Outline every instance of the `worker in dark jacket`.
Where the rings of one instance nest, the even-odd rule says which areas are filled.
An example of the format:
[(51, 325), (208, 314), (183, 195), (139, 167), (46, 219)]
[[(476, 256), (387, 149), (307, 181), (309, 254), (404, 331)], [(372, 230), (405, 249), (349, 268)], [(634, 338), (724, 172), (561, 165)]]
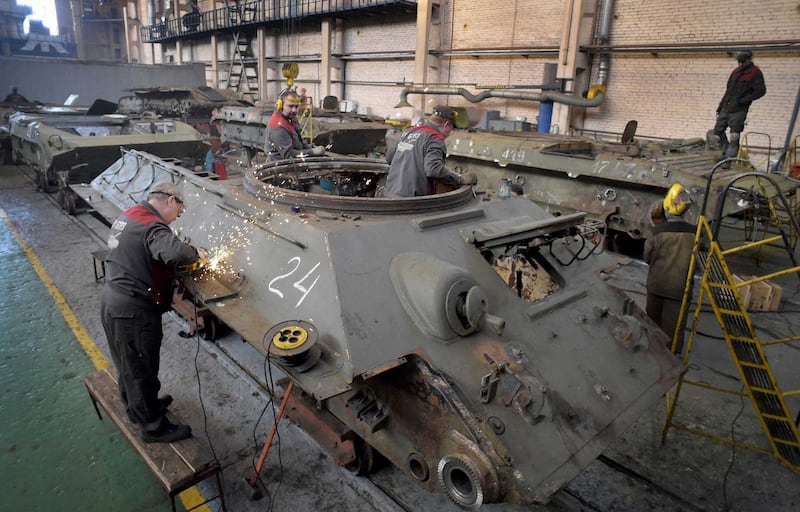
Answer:
[(3, 103), (9, 105), (27, 105), (31, 103), (26, 97), (18, 92), (18, 88), (15, 86), (11, 86), (11, 93), (4, 98)]
[(456, 111), (448, 106), (437, 106), (427, 121), (421, 125), (410, 128), (401, 135), (397, 145), (387, 150), (386, 159), (391, 164), (388, 174), (384, 195), (389, 198), (396, 198), (422, 196), (435, 193), (436, 182), (441, 182), (454, 188), (463, 185), (474, 185), (478, 180), (473, 173), (456, 174), (445, 167), (446, 148), (445, 139), (454, 129), (456, 121)]
[(657, 223), (653, 228), (653, 235), (646, 240), (644, 250), (644, 259), (649, 265), (646, 287), (646, 313), (670, 338), (671, 344), (675, 331), (679, 329), (677, 352), (682, 351), (684, 323), (679, 324), (679, 316), (695, 241), (696, 227), (684, 221), (683, 217), (691, 204), (691, 197), (681, 184), (675, 183), (671, 187), (662, 203), (664, 221)]
[(266, 131), (266, 138), (264, 148), (270, 162), (284, 159), (313, 156), (321, 156), (325, 154), (324, 147), (311, 145), (304, 141), (301, 134), (301, 129), (296, 120), (297, 115), (301, 102), (300, 96), (293, 90), (287, 89), (280, 94), (276, 103), (276, 107)]
[(101, 316), (111, 355), (119, 375), (118, 382), (120, 394), (131, 421), (141, 426), (143, 442), (174, 442), (191, 436), (191, 427), (173, 424), (165, 416), (166, 408), (173, 399), (168, 395), (159, 399), (158, 394), (161, 385), (158, 377), (161, 345), (163, 336), (161, 316), (170, 309), (178, 267), (203, 261), (203, 254), (194, 247), (181, 241), (168, 226), (184, 212), (184, 196), (179, 187), (171, 183), (158, 183), (150, 189), (146, 200), (126, 210), (112, 225), (108, 242), (109, 250), (105, 263), (105, 284), (101, 301)]
[[(729, 78), (727, 84), (726, 91), (717, 109), (717, 120), (713, 132), (722, 145), (723, 158), (729, 158), (736, 157), (738, 153), (740, 135), (744, 128), (749, 108), (752, 102), (766, 95), (766, 87), (762, 72), (752, 61), (752, 51), (746, 50), (737, 54), (738, 67), (734, 69)], [(726, 136), (726, 128), (730, 128), (730, 142)]]

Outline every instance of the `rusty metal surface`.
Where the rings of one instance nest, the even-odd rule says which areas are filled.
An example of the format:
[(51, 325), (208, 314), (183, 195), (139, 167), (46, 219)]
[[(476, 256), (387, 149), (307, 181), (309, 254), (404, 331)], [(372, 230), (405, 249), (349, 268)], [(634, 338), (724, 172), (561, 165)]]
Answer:
[[(606, 222), (611, 229), (626, 233), (636, 239), (649, 236), (651, 232), (650, 212), (653, 206), (662, 199), (671, 184), (679, 181), (688, 190), (695, 204), (702, 204), (709, 175), (720, 158), (719, 151), (708, 151), (701, 139), (678, 140), (661, 142), (621, 144), (585, 138), (526, 132), (470, 132), (456, 131), (447, 138), (448, 164), (460, 170), (474, 172), (479, 176), (478, 189), (494, 195), (502, 178), (520, 182), (526, 197), (545, 207), (550, 213), (559, 214), (580, 211), (589, 213), (592, 218)], [(716, 196), (733, 177), (748, 170), (735, 165), (732, 169), (720, 169), (715, 172), (711, 183), (710, 206), (716, 204)], [(772, 175), (780, 181), (783, 192), (796, 190), (798, 183), (781, 175)], [(696, 219), (699, 208), (693, 208), (688, 215), (689, 222)], [(733, 213), (738, 210), (734, 200), (726, 213)]]
[[(250, 170), (248, 177), (214, 182), (167, 163), (144, 165), (158, 159), (151, 155), (130, 153), (124, 171), (114, 170), (126, 183), (101, 175), (92, 183), (102, 191), (116, 188), (121, 201), (135, 201), (158, 169), (158, 178), (183, 184), (188, 211), (172, 225), (184, 236), (212, 254), (206, 273), (236, 294), (208, 301), (204, 305), (264, 355), (270, 351), (270, 330), (287, 321), (313, 325), (320, 356), (315, 366), (299, 369), (273, 359), (312, 401), (342, 424), (318, 433), (330, 445), (330, 431), (350, 430), (424, 488), (445, 492), (455, 503), (474, 508), (490, 502), (545, 503), (615, 440), (618, 434), (652, 407), (676, 380), (682, 365), (666, 348), (667, 338), (625, 294), (604, 284), (601, 271), (618, 261), (607, 253), (594, 252), (581, 245), (580, 215), (557, 220), (525, 199), (468, 198), (432, 210), (424, 200), (402, 199), (404, 209), (390, 214), (354, 206), (346, 195), (337, 210), (336, 181), (358, 179), (358, 162), (329, 162), (331, 189), (298, 181), (284, 195), (256, 196), (256, 183), (268, 184), (269, 168)], [(501, 276), (504, 258), (517, 257), (548, 274), (547, 294), (528, 294)], [(382, 204), (382, 198), (369, 198), (370, 188), (356, 187), (362, 200)], [(186, 286), (204, 297), (204, 283), (190, 279)], [(327, 203), (326, 209), (295, 205), (293, 199), (304, 198), (311, 204)], [(306, 419), (308, 429), (320, 419)], [(363, 181), (375, 179), (370, 169)]]

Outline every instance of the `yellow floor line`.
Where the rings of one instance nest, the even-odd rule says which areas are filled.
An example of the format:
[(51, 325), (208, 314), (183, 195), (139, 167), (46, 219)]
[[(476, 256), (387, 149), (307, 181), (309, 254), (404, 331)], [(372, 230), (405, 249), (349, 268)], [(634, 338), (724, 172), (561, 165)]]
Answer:
[[(0, 217), (27, 257), (36, 273), (46, 287), (76, 338), (96, 368), (102, 370), (108, 367), (109, 363), (86, 330), (52, 280), (46, 272), (36, 254), (23, 238), (9, 218), (4, 209), (0, 207)], [(179, 495), (186, 510), (194, 509), (203, 512), (210, 512), (210, 508), (206, 506), (198, 507), (207, 500), (195, 486), (183, 492)]]

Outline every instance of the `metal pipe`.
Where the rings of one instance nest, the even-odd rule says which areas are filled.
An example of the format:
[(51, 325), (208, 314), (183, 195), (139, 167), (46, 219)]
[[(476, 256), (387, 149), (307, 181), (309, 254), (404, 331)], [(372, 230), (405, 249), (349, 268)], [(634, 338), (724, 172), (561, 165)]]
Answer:
[(739, 42), (733, 41), (702, 43), (675, 43), (653, 44), (630, 44), (612, 45), (606, 44), (582, 45), (580, 50), (590, 53), (610, 52), (615, 53), (702, 53), (728, 52), (732, 53), (744, 48), (751, 49), (755, 52), (775, 51), (784, 52), (790, 52), (800, 50), (800, 40), (788, 40), (782, 40)]
[[(598, 34), (598, 39), (601, 44), (607, 43), (609, 39), (610, 26), (611, 20), (611, 13), (613, 6), (613, 0), (603, 0), (601, 21)], [(608, 77), (608, 73), (610, 65), (610, 54), (606, 52), (603, 52), (600, 58), (598, 76), (598, 84), (605, 86)]]
[(580, 107), (594, 107), (600, 105), (604, 99), (604, 90), (597, 90), (595, 94), (587, 98), (550, 91), (532, 92), (515, 91), (500, 89), (492, 89), (483, 91), (476, 95), (463, 88), (441, 88), (415, 87), (405, 87), (400, 93), (400, 101), (394, 108), (408, 107), (412, 106), (407, 99), (408, 94), (453, 95), (458, 95), (473, 103), (477, 103), (489, 98), (500, 98), (533, 101), (550, 101)]
[(602, 15), (600, 24), (599, 28), (598, 39), (602, 42), (606, 42), (609, 40), (610, 24), (611, 20), (612, 0), (604, 0), (602, 7)]
[(798, 117), (798, 111), (800, 111), (800, 88), (798, 88), (796, 99), (790, 121), (788, 127), (786, 137), (783, 148), (775, 166), (775, 171), (780, 171), (783, 167), (784, 162), (791, 143), (792, 135), (794, 131), (794, 127)]

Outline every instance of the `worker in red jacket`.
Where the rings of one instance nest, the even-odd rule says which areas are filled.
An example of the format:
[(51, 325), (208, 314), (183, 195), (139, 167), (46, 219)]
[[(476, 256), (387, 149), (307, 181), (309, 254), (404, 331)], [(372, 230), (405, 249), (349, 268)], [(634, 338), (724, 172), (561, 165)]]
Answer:
[(187, 425), (172, 424), (164, 414), (172, 399), (169, 395), (158, 397), (161, 384), (158, 378), (162, 337), (162, 314), (170, 310), (178, 267), (192, 264), (203, 265), (205, 260), (204, 252), (179, 239), (168, 225), (184, 212), (185, 198), (179, 186), (170, 182), (163, 182), (150, 187), (146, 200), (126, 210), (112, 225), (108, 241), (109, 250), (105, 262), (105, 283), (101, 300), (101, 318), (112, 358), (118, 372), (118, 384), (121, 400), (125, 404), (129, 419), (141, 427), (141, 437), (144, 442), (176, 442), (191, 436), (191, 428)]
[[(752, 51), (746, 50), (737, 54), (738, 67), (734, 69), (729, 78), (727, 84), (726, 91), (717, 109), (717, 120), (713, 131), (722, 146), (722, 158), (729, 158), (736, 157), (738, 153), (740, 135), (744, 128), (749, 108), (752, 102), (766, 95), (766, 89), (764, 77), (761, 71), (752, 61)], [(726, 136), (726, 128), (730, 128), (730, 142)]]
[(402, 198), (429, 195), (435, 193), (438, 181), (454, 189), (463, 185), (474, 185), (477, 181), (476, 175), (471, 172), (459, 174), (448, 169), (445, 164), (447, 150), (445, 140), (455, 127), (457, 114), (453, 108), (446, 106), (437, 106), (427, 121), (421, 125), (412, 127), (403, 133), (396, 145), (387, 149), (386, 160), (390, 165), (384, 195), (388, 198)]
[(267, 127), (264, 149), (268, 157), (268, 161), (274, 161), (292, 158), (315, 156), (321, 156), (325, 154), (325, 148), (320, 146), (313, 146), (303, 140), (300, 127), (296, 120), (297, 114), (301, 104), (301, 99), (297, 92), (291, 89), (287, 89), (280, 94), (276, 103), (276, 107)]

